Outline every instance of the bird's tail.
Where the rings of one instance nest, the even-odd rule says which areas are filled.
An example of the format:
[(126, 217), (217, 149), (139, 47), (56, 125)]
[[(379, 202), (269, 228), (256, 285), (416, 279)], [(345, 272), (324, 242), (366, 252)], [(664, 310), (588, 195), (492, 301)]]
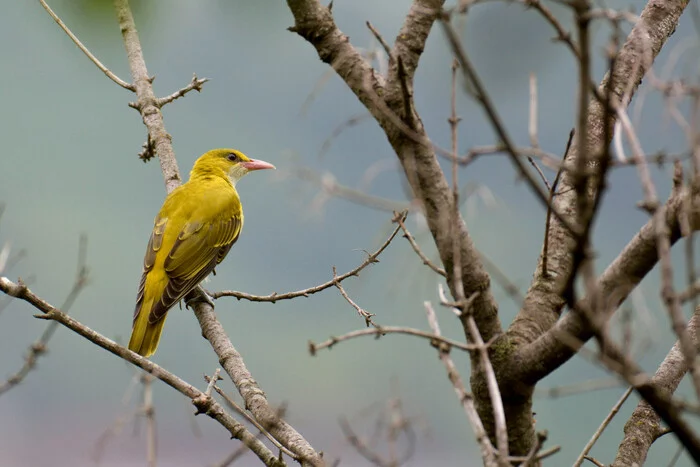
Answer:
[(155, 323), (149, 323), (149, 317), (153, 299), (143, 303), (134, 323), (131, 336), (128, 347), (131, 350), (145, 357), (149, 357), (154, 354), (158, 346), (165, 321), (167, 315), (163, 317)]

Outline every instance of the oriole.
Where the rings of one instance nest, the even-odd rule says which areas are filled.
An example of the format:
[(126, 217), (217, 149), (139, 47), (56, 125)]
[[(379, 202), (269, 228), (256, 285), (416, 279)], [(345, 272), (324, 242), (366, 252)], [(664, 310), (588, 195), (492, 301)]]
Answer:
[(204, 154), (195, 162), (188, 182), (175, 189), (167, 196), (161, 209), (156, 217), (144, 260), (143, 271), (138, 290), (129, 349), (147, 357), (153, 355), (158, 345), (168, 310), (176, 304), (209, 275), (224, 258), (238, 238), (243, 226), (243, 210), (235, 184), (250, 171), (276, 168), (271, 164), (264, 161), (250, 159), (242, 153), (233, 149), (215, 149)]

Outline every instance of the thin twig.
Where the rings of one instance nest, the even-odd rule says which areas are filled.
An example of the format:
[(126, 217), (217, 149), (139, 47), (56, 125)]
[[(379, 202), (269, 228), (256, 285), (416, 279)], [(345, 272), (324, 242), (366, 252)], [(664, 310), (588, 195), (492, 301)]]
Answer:
[[(245, 445), (241, 445), (235, 450), (227, 456), (221, 461), (215, 464), (211, 465), (211, 467), (227, 467), (249, 451), (249, 450)], [(284, 403), (277, 408), (277, 413), (278, 417), (284, 417), (286, 412), (286, 403)], [(260, 439), (265, 436), (265, 432), (261, 431), (257, 434), (257, 438)]]
[(392, 326), (376, 326), (372, 328), (354, 331), (338, 336), (333, 336), (327, 340), (318, 344), (309, 341), (309, 350), (311, 355), (315, 355), (317, 351), (326, 348), (331, 348), (336, 344), (340, 342), (364, 336), (375, 336), (379, 338), (387, 334), (402, 334), (425, 338), (430, 340), (431, 345), (436, 346), (442, 344), (447, 349), (454, 347), (464, 351), (473, 351), (478, 349), (478, 346), (471, 344), (466, 344), (438, 335), (412, 328)]
[(645, 196), (644, 202), (642, 207), (651, 214), (654, 222), (661, 276), (661, 295), (672, 323), (672, 328), (678, 337), (680, 346), (690, 373), (696, 395), (700, 399), (700, 365), (696, 358), (697, 352), (687, 331), (686, 324), (679, 298), (673, 287), (673, 270), (670, 252), (669, 232), (666, 226), (666, 206), (659, 203), (649, 169), (645, 161), (640, 158), (643, 153), (642, 148), (625, 110), (618, 105), (617, 115), (630, 143), (633, 156), (638, 162), (639, 176)]
[(403, 231), (404, 233), (403, 237), (407, 239), (414, 251), (419, 257), (422, 260), (423, 264), (427, 266), (436, 273), (442, 276), (442, 277), (446, 277), (446, 273), (444, 269), (439, 267), (426, 256), (422, 251), (418, 245), (415, 239), (406, 227), (403, 219), (397, 217), (396, 221)]
[[(37, 341), (30, 346), (26, 355), (24, 364), (17, 372), (10, 376), (7, 380), (0, 384), (0, 395), (6, 392), (21, 383), (31, 370), (35, 368), (38, 358), (46, 353), (47, 349), (47, 345), (57, 328), (58, 322), (50, 322)], [(61, 306), (61, 309), (67, 312), (72, 306), (79, 295), (88, 283), (89, 275), (89, 270), (86, 264), (87, 238), (85, 235), (81, 235), (79, 242), (78, 260), (76, 276), (71, 290)]]
[[(545, 223), (545, 235), (543, 244), (542, 263), (541, 261), (542, 266), (541, 271), (543, 277), (548, 276), (547, 264), (548, 258), (549, 238), (551, 219), (551, 209), (558, 184), (561, 177), (564, 165), (562, 164), (553, 182), (549, 192), (549, 197)], [(575, 131), (573, 128), (569, 134), (569, 135), (562, 161), (565, 161), (572, 144)]]
[(42, 6), (54, 20), (86, 56), (109, 78), (114, 82), (125, 89), (135, 92), (136, 90), (134, 85), (126, 82), (113, 73), (105, 66), (91, 53), (54, 12), (44, 0), (39, 0)]
[(322, 143), (318, 153), (318, 158), (322, 158), (329, 150), (334, 140), (340, 136), (345, 130), (359, 124), (360, 123), (365, 120), (371, 119), (372, 115), (366, 112), (364, 112), (349, 117), (334, 128), (329, 136)]
[(207, 389), (206, 389), (205, 393), (207, 396), (211, 396), (211, 393), (213, 388), (216, 384), (216, 382), (222, 379), (220, 376), (221, 369), (217, 368), (214, 373), (213, 377), (210, 378), (205, 375), (205, 379), (208, 383)]
[(578, 467), (582, 465), (583, 461), (609, 424), (632, 392), (633, 388), (630, 386), (623, 394), (616, 404), (612, 408), (610, 412), (603, 421), (584, 448), (579, 456), (576, 460), (573, 467)]
[[(472, 394), (468, 392), (456, 367), (449, 353), (449, 348), (446, 349), (438, 347), (438, 354), (446, 369), (450, 381), (474, 432), (477, 440), (480, 446), (482, 459), (487, 467), (497, 466), (498, 463), (495, 457), (495, 450), (485, 430), (481, 419), (476, 409), (474, 399)], [(435, 313), (430, 302), (426, 301), (424, 305), (429, 325), (436, 336), (441, 336), (439, 324)]]
[[(238, 299), (243, 299), (256, 302), (270, 302), (274, 303), (280, 300), (292, 299), (300, 296), (307, 297), (313, 294), (334, 286), (346, 279), (353, 276), (358, 276), (363, 269), (370, 265), (378, 262), (378, 256), (387, 248), (401, 228), (398, 224), (389, 237), (374, 253), (368, 254), (367, 258), (357, 267), (322, 284), (297, 291), (279, 294), (275, 292), (268, 295), (262, 296), (254, 295), (242, 292), (227, 290), (209, 294), (212, 298), (217, 299), (223, 297), (234, 297)], [(394, 219), (402, 216), (405, 220), (406, 212), (404, 211), (395, 215)]]
[(205, 376), (205, 380), (209, 383), (209, 388), (213, 388), (224, 400), (225, 404), (230, 408), (238, 413), (254, 426), (266, 437), (274, 444), (276, 448), (293, 459), (298, 461), (299, 459), (297, 455), (296, 455), (284, 446), (261, 424), (245, 410), (242, 408), (216, 384), (216, 379)]
[[(442, 305), (450, 308), (461, 320), (465, 320), (470, 339), (478, 348), (480, 357), (479, 361), (486, 380), (489, 395), (492, 406), (496, 428), (496, 436), (499, 447), (499, 461), (503, 462), (508, 456), (507, 448), (508, 444), (507, 425), (505, 417), (505, 411), (501, 397), (500, 390), (490, 358), (488, 351), (488, 346), (483, 340), (480, 333), (473, 316), (469, 311), (472, 303), (479, 296), (477, 291), (463, 303), (461, 308), (458, 308), (448, 300), (443, 286), (439, 283), (438, 290), (440, 300)], [(501, 451), (506, 450), (505, 456)]]
[(346, 301), (357, 311), (358, 315), (364, 318), (367, 328), (371, 325), (376, 328), (378, 325), (371, 318), (376, 315), (365, 310), (358, 305), (351, 299), (338, 280), (337, 271), (335, 266), (333, 266), (333, 275), (335, 283), (335, 286)]
[(185, 87), (179, 90), (168, 96), (162, 98), (158, 98), (156, 101), (157, 106), (161, 108), (165, 105), (172, 102), (177, 99), (186, 95), (189, 91), (195, 90), (201, 92), (203, 84), (210, 80), (207, 78), (198, 78), (195, 73), (190, 83)]
[(590, 456), (585, 456), (585, 460), (587, 460), (593, 464), (597, 467), (606, 467), (605, 464)]
[[(459, 39), (457, 32), (451, 24), (449, 16), (443, 15), (441, 19), (442, 25), (452, 49), (468, 82), (476, 90), (476, 97), (486, 112), (493, 126), (496, 133), (507, 149), (507, 153), (520, 174), (528, 183), (533, 192), (545, 207), (549, 207), (548, 194), (539, 184), (519, 158), (514, 145), (484, 88), (471, 62), (468, 58), (465, 50)], [(580, 234), (578, 226), (571, 224), (570, 220), (564, 217), (555, 207), (551, 206), (552, 212), (565, 227), (576, 236)]]
[(373, 25), (368, 21), (366, 21), (366, 25), (380, 44), (384, 50), (391, 63), (393, 60), (393, 55), (390, 47), (383, 37)]
[(195, 295), (186, 298), (188, 305), (194, 308), (194, 313), (202, 331), (202, 336), (207, 340), (218, 357), (221, 365), (236, 387), (239, 393), (245, 402), (245, 406), (260, 424), (264, 426), (275, 439), (295, 454), (295, 458), (300, 459), (301, 463), (310, 467), (320, 467), (325, 464), (320, 453), (293, 427), (278, 415), (276, 410), (270, 404), (264, 392), (252, 375), (245, 363), (218, 319), (210, 302)]

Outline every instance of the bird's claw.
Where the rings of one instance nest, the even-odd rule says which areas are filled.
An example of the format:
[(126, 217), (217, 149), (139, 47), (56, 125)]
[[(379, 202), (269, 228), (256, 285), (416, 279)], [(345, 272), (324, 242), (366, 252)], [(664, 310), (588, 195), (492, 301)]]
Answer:
[(194, 309), (197, 303), (203, 302), (209, 304), (213, 309), (215, 306), (213, 299), (206, 291), (203, 287), (198, 286), (190, 292), (185, 298), (185, 304), (186, 308), (190, 308)]

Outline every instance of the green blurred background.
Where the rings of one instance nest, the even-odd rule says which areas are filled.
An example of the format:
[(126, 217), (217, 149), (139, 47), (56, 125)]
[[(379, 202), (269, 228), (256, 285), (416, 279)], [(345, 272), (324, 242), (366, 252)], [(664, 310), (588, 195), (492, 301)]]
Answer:
[[(289, 174), (301, 167), (335, 174), (340, 183), (359, 187), (367, 169), (379, 160), (384, 169), (364, 191), (402, 201), (406, 199), (392, 151), (374, 121), (366, 120), (341, 134), (323, 156), (319, 150), (336, 127), (363, 109), (335, 75), (317, 87), (327, 69), (310, 45), (286, 30), (294, 21), (284, 2), (174, 0), (167, 2), (133, 2), (133, 10), (156, 93), (162, 97), (189, 83), (193, 72), (211, 79), (201, 94), (194, 93), (165, 107), (163, 113), (184, 177), (199, 154), (213, 147), (232, 146), (278, 166), (277, 173), (257, 173), (238, 184), (246, 210), (246, 227), (238, 243), (207, 287), (212, 290), (232, 289), (261, 294), (301, 289), (330, 279), (333, 264), (342, 272), (356, 265), (391, 232), (390, 215), (342, 200), (319, 197), (318, 187)], [(70, 312), (80, 321), (110, 337), (127, 341), (142, 259), (153, 218), (165, 195), (158, 161), (143, 164), (136, 156), (147, 134), (138, 114), (126, 104), (135, 97), (108, 80), (74, 45), (37, 3), (2, 0), (0, 85), (0, 200), (7, 205), (0, 227), (0, 243), (9, 241), (15, 254), (26, 248), (26, 257), (8, 273), (11, 278), (34, 276), (33, 291), (58, 306), (72, 285), (80, 233), (87, 234), (91, 281)], [(221, 299), (216, 303), (218, 316), (272, 403), (289, 403), (289, 421), (332, 460), (340, 456), (342, 465), (368, 465), (346, 443), (336, 420), (347, 415), (358, 433), (370, 434), (376, 414), (397, 393), (418, 436), (417, 453), (409, 465), (481, 465), (471, 431), (433, 349), (421, 340), (399, 336), (351, 341), (311, 358), (306, 344), (362, 327), (363, 322), (333, 288), (309, 298), (270, 304)], [(136, 409), (137, 390), (126, 409), (121, 402), (135, 369), (63, 328), (49, 344), (50, 351), (21, 385), (0, 398), (0, 466), (92, 466), (96, 440), (118, 417)], [(553, 32), (536, 14), (516, 5), (476, 7), (460, 27), (467, 48), (516, 142), (527, 145), (528, 74), (535, 71), (539, 80), (540, 142), (544, 149), (560, 154), (575, 120), (576, 64), (563, 45), (551, 42)], [(460, 172), (461, 181), (482, 189), (463, 208), (467, 223), (476, 243), (524, 292), (541, 248), (544, 212), (503, 156), (487, 156)], [(345, 284), (354, 301), (375, 314), (377, 323), (427, 328), (422, 303), (437, 300), (437, 279), (414, 256), (407, 243), (398, 238), (375, 265)], [(215, 463), (238, 446), (215, 422), (198, 416), (199, 438), (192, 432), (192, 405), (178, 393), (158, 382), (155, 387), (159, 466), (191, 466)], [(569, 465), (625, 388), (617, 387), (560, 399), (537, 397), (537, 428), (550, 430), (547, 445), (561, 444), (563, 450), (546, 465)], [(647, 219), (634, 205), (642, 196), (635, 168), (615, 170), (594, 235), (601, 271)], [(51, 6), (85, 44), (114, 72), (129, 81), (127, 62), (111, 2), (53, 0)], [(416, 104), (433, 141), (449, 147), (449, 81), (451, 56), (440, 28), (434, 28), (416, 77)], [(155, 361), (200, 388), (218, 364), (190, 311), (172, 311)], [(395, 36), (411, 3), (407, 0), (341, 0), (334, 3), (335, 20), (357, 47), (370, 48), (375, 43), (364, 24), (368, 19), (388, 38)], [(46, 326), (27, 304), (15, 302), (0, 314), (0, 379), (16, 371), (27, 348)], [(651, 341), (640, 362), (652, 372), (674, 342), (658, 298), (658, 273), (653, 273), (635, 297), (646, 302), (651, 315), (634, 310), (636, 341)], [(637, 125), (645, 151), (679, 152), (688, 148), (682, 132), (669, 119), (660, 96), (649, 89)], [(694, 0), (656, 64), (656, 73), (697, 79), (697, 30), (692, 17), (699, 5)], [(137, 428), (131, 422), (105, 447), (101, 466), (145, 465), (144, 421)], [(477, 104), (460, 95), (461, 148), (494, 143), (493, 133)], [(597, 380), (607, 373), (577, 357), (543, 382), (542, 387)], [(593, 456), (610, 463), (636, 399), (631, 399), (593, 450)], [(647, 465), (666, 465), (678, 444), (668, 435), (653, 446)], [(595, 25), (595, 77), (600, 80), (606, 66), (601, 54), (610, 28)], [(510, 322), (518, 307), (494, 284), (504, 325)], [(407, 223), (428, 253), (435, 254), (423, 224), (413, 216)], [(441, 311), (442, 331), (451, 338), (464, 339), (453, 315)], [(654, 170), (661, 198), (668, 193), (670, 169)], [(681, 245), (675, 248), (677, 287), (684, 287)], [(601, 6), (641, 8), (642, 1), (607, 1)], [(554, 12), (571, 28), (569, 11), (553, 5)], [(464, 377), (468, 377), (468, 359), (455, 355)], [(259, 465), (250, 454), (236, 465)], [(673, 54), (681, 57), (674, 68), (666, 67)], [(677, 465), (691, 465), (684, 456)]]

